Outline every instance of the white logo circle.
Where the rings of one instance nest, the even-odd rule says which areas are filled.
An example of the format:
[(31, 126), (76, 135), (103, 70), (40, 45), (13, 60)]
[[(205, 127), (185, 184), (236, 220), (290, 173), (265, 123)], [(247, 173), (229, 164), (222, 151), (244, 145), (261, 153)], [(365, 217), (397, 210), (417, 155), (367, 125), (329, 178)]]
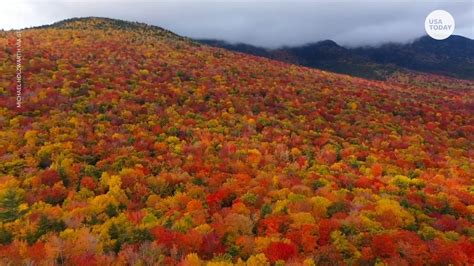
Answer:
[(454, 31), (455, 27), (455, 23), (454, 19), (450, 13), (444, 10), (435, 10), (428, 15), (425, 20), (425, 29), (427, 34), (434, 39), (439, 40), (443, 40), (449, 37)]

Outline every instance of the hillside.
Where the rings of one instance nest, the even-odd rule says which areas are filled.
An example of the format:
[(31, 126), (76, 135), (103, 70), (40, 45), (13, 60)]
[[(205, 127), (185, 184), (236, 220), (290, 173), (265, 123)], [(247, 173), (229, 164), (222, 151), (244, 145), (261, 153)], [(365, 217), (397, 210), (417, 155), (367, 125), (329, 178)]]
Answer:
[(284, 47), (276, 49), (266, 49), (245, 44), (233, 44), (215, 40), (196, 40), (202, 43), (231, 50), (269, 58), (281, 61), (365, 78), (379, 80), (389, 80), (394, 73), (401, 72), (409, 73), (415, 71), (440, 75), (462, 79), (474, 80), (474, 40), (459, 36), (453, 36), (440, 42), (425, 35), (411, 43), (403, 44), (390, 43), (375, 47), (345, 48), (330, 40), (293, 47)]
[(82, 18), (73, 18), (64, 20), (54, 23), (50, 25), (46, 25), (32, 28), (35, 29), (61, 29), (84, 30), (109, 30), (109, 29), (126, 31), (135, 33), (136, 34), (138, 33), (151, 36), (168, 37), (166, 38), (177, 39), (186, 40), (186, 39), (172, 32), (157, 26), (145, 24), (146, 23), (135, 22), (99, 17), (86, 17)]
[(13, 265), (323, 265), (465, 265), (474, 263), (474, 197), (473, 193), (474, 159), (474, 86), (472, 82), (425, 74), (397, 72), (390, 81), (380, 82), (327, 72), (198, 44), (157, 27), (100, 18), (82, 18), (22, 31), (22, 47), (24, 87), (22, 108), (16, 108), (16, 36), (14, 32), (0, 32), (1, 57), (0, 107), (0, 264)]

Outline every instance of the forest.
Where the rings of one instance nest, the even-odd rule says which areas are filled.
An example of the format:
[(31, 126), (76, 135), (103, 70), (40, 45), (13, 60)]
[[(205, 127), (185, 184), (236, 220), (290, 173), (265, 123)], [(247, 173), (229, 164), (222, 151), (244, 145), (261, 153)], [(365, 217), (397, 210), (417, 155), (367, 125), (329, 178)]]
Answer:
[(0, 31), (0, 74), (4, 77), (0, 81), (0, 265), (396, 265), (474, 265), (474, 82), (428, 74), (395, 73), (389, 81), (374, 81), (297, 66), (199, 44), (161, 29), (123, 23), (119, 26), (111, 20), (89, 18), (64, 22), (58, 26), (27, 29), (22, 32), (23, 101), (20, 109), (16, 105), (16, 34), (12, 31)]

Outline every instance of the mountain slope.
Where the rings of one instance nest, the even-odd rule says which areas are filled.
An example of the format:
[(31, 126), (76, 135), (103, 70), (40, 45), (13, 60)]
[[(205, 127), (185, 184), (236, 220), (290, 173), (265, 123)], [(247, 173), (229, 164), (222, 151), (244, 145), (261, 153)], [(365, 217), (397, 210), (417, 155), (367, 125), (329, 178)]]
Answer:
[(401, 75), (393, 82), (379, 82), (346, 76), (196, 44), (187, 40), (138, 28), (133, 30), (113, 26), (95, 27), (111, 20), (83, 19), (74, 26), (27, 29), (22, 32), (22, 49), (24, 86), (21, 109), (16, 107), (16, 36), (14, 32), (0, 32), (1, 77), (0, 87), (0, 264), (77, 265), (188, 265), (244, 265), (292, 264), (297, 265), (372, 264), (381, 263), (400, 265), (461, 265), (474, 263), (472, 234), (474, 198), (472, 192), (474, 137), (474, 94), (472, 82), (439, 78), (433, 84), (429, 75), (424, 79)]
[(274, 59), (287, 62), (360, 77), (379, 80), (386, 80), (395, 72), (411, 70), (448, 76), (464, 79), (474, 80), (474, 41), (461, 36), (454, 36), (442, 41), (438, 41), (426, 36), (407, 44), (387, 44), (377, 47), (345, 48), (329, 40), (296, 47), (287, 47), (271, 50), (244, 44), (231, 44), (214, 40), (197, 40), (202, 43), (231, 50)]
[(56, 29), (88, 30), (107, 30), (112, 29), (117, 30), (130, 31), (136, 33), (141, 33), (145, 35), (152, 36), (157, 36), (176, 39), (188, 40), (170, 31), (157, 26), (145, 24), (146, 23), (135, 22), (99, 17), (81, 17), (79, 18), (73, 18), (64, 20), (54, 23), (50, 25), (46, 25), (32, 28), (35, 29), (45, 29), (49, 28)]
[(442, 41), (438, 41), (426, 36), (425, 36), (411, 43), (403, 45), (399, 44), (389, 44), (376, 48), (364, 48), (354, 49), (354, 53), (369, 58), (375, 62), (381, 64), (386, 64), (388, 63), (414, 70), (468, 79), (474, 80), (474, 41), (461, 36), (452, 36), (447, 39)]
[(233, 44), (217, 40), (197, 40), (198, 42), (215, 47), (223, 48), (229, 50), (268, 58), (284, 62), (340, 73), (366, 78), (378, 80), (384, 80), (393, 72), (398, 69), (391, 67), (386, 67), (376, 63), (365, 57), (352, 54), (348, 49), (338, 45), (332, 41), (325, 41), (303, 45), (298, 47), (285, 47), (277, 49), (268, 49), (240, 43)]

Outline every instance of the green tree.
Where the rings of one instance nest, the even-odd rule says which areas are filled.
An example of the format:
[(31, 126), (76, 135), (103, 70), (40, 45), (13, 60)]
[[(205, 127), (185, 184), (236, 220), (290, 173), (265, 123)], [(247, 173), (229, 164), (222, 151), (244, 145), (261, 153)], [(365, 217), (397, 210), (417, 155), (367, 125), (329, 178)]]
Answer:
[(5, 222), (10, 222), (15, 220), (19, 218), (23, 213), (20, 209), (20, 205), (23, 201), (24, 195), (23, 191), (19, 189), (9, 188), (4, 192), (0, 194), (0, 221)]

